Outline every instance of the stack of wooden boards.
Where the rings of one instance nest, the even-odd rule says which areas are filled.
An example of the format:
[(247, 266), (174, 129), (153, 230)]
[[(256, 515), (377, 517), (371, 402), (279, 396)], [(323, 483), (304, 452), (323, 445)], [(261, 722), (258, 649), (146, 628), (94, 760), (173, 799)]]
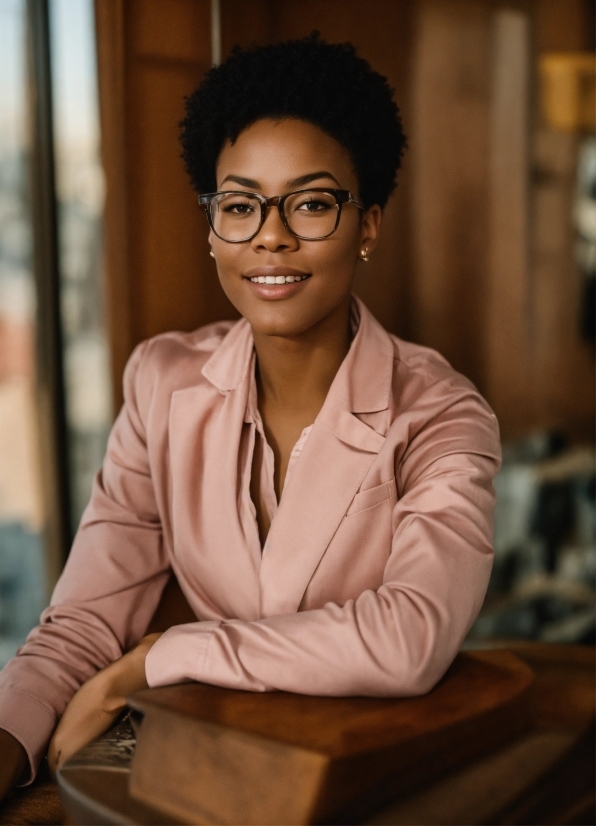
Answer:
[(593, 649), (519, 642), (511, 647), (461, 653), (438, 686), (425, 697), (407, 699), (321, 698), (280, 693), (256, 694), (193, 684), (144, 691), (130, 699), (133, 731), (128, 721), (74, 756), (60, 769), (58, 785), (72, 823), (228, 824), (378, 823), (383, 824), (594, 823), (594, 658)]

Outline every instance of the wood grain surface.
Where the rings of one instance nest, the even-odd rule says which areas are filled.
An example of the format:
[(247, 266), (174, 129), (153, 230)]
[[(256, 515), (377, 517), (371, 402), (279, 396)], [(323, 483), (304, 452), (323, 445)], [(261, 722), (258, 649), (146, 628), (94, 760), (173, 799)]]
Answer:
[(192, 684), (148, 690), (130, 699), (131, 707), (142, 716), (131, 774), (130, 795), (184, 822), (249, 823), (309, 823), (362, 818), (372, 807), (508, 741), (523, 730), (528, 716), (523, 700), (534, 679), (529, 668), (506, 651), (461, 654), (436, 688), (427, 696), (407, 699), (323, 698), (282, 693), (258, 694)]
[[(142, 758), (141, 743), (146, 744), (152, 768), (143, 782), (152, 784), (153, 805), (130, 797), (130, 772), (64, 766), (60, 773), (61, 791), (72, 823), (246, 823), (325, 822), (392, 824), (594, 824), (594, 650), (588, 647), (502, 641), (489, 650), (462, 655), (440, 685), (426, 697), (388, 702), (363, 698), (314, 698), (277, 694), (256, 695), (188, 684), (176, 689), (172, 709), (163, 689), (144, 693), (134, 703), (146, 711), (134, 760)], [(496, 686), (513, 654), (522, 668), (524, 688), (516, 701), (505, 702), (502, 713), (477, 714), (489, 697), (500, 695)], [(172, 781), (172, 771), (185, 770), (184, 745), (198, 753), (185, 777)], [(362, 785), (379, 776), (375, 756), (392, 772), (362, 795)], [(393, 709), (389, 727), (382, 726), (382, 706), (402, 706), (402, 729)], [(188, 796), (175, 817), (163, 797), (179, 797), (186, 786)], [(483, 667), (491, 687), (487, 694), (476, 680)], [(402, 749), (391, 755), (391, 737), (402, 735)], [(326, 759), (327, 770), (318, 786), (314, 782)], [(151, 729), (149, 705), (161, 724)], [(289, 800), (294, 809), (272, 815)], [(457, 674), (468, 675), (457, 692)], [(523, 664), (535, 674), (529, 684)], [(265, 777), (258, 778), (258, 769), (265, 767)], [(376, 736), (380, 749), (370, 745)], [(330, 809), (318, 808), (322, 799)], [(202, 743), (195, 735), (200, 726)]]

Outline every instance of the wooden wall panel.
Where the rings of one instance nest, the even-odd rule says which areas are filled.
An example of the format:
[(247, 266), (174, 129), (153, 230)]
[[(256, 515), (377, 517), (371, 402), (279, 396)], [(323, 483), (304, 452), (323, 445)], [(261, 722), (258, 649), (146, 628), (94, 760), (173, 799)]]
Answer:
[(530, 216), (529, 207), (530, 77), (530, 19), (526, 12), (504, 8), (493, 13), (491, 22), (492, 46), (490, 104), (490, 136), (487, 156), (489, 173), (488, 186), (488, 286), (483, 323), (484, 361), (482, 368), (484, 389), (489, 400), (498, 410), (502, 429), (509, 434), (525, 432), (532, 425), (535, 402), (531, 365), (533, 314), (529, 252)]
[(180, 156), (177, 127), (183, 115), (183, 98), (194, 89), (211, 63), (210, 0), (109, 0), (96, 2), (103, 154), (107, 181), (106, 226), (106, 257), (108, 308), (116, 409), (121, 401), (121, 380), (124, 364), (136, 342), (171, 328), (189, 330), (216, 319), (235, 315), (219, 286), (212, 260), (208, 257), (207, 224), (189, 184)]
[[(531, 417), (533, 426), (563, 430), (573, 439), (591, 441), (594, 437), (595, 380), (593, 344), (580, 338), (579, 332), (581, 277), (574, 260), (575, 230), (572, 221), (577, 155), (581, 135), (563, 133), (548, 127), (535, 101), (530, 152), (531, 178), (531, 203), (530, 254), (532, 265), (532, 336), (531, 369), (534, 406)], [(563, 13), (559, 0), (535, 0), (532, 10), (534, 48), (537, 56), (546, 52), (595, 50), (594, 5), (590, 0), (566, 0)]]
[(537, 56), (542, 50), (589, 48), (589, 10), (584, 0), (572, 0), (563, 15), (561, 5), (547, 0), (485, 3), (480, 0), (417, 0), (412, 78), (412, 171), (410, 207), (412, 211), (412, 338), (441, 350), (455, 366), (475, 381), (497, 413), (505, 440), (543, 429), (559, 429), (574, 439), (593, 440), (594, 404), (594, 349), (579, 337), (579, 280), (573, 260), (572, 200), (578, 139), (543, 127), (537, 107)]
[(178, 137), (178, 124), (183, 115), (183, 97), (196, 85), (197, 73), (195, 66), (175, 64), (164, 67), (162, 62), (144, 60), (136, 62), (130, 73), (130, 82), (134, 92), (130, 112), (134, 124), (129, 133), (131, 159), (129, 177), (130, 205), (132, 223), (130, 231), (130, 250), (136, 276), (135, 313), (137, 338), (144, 338), (169, 329), (191, 329), (203, 321), (205, 304), (204, 278), (199, 274), (209, 259), (204, 220), (182, 166)]
[(129, 0), (131, 4), (129, 21), (130, 47), (136, 58), (154, 58), (172, 61), (209, 66), (211, 59), (210, 26), (210, 3), (202, 0), (167, 0), (167, 4), (161, 0)]
[(412, 85), (413, 113), (412, 138), (412, 202), (414, 322), (413, 333), (416, 340), (436, 348), (483, 389), (485, 383), (483, 334), (488, 246), (488, 158), (491, 72), (490, 5), (476, 0), (423, 0), (418, 5)]

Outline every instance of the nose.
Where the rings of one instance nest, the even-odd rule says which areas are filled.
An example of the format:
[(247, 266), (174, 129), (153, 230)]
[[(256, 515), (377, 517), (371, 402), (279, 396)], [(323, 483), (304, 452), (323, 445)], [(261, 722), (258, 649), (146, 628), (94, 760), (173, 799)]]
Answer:
[(290, 251), (297, 249), (299, 244), (298, 240), (286, 227), (283, 222), (277, 205), (268, 204), (265, 221), (256, 236), (252, 239), (251, 244), (254, 250), (260, 249), (272, 252), (283, 250)]

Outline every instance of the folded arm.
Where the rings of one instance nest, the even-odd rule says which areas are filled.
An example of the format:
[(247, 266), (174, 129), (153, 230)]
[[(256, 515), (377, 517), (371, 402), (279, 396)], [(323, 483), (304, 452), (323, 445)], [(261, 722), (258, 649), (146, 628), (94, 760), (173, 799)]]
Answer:
[(473, 397), (467, 397), (435, 419), (413, 442), (398, 471), (400, 496), (394, 508), (392, 546), (381, 586), (341, 605), (329, 603), (321, 608), (249, 622), (235, 620), (186, 624), (166, 630), (145, 659), (148, 684), (154, 686), (193, 680), (240, 689), (263, 691), (278, 689), (307, 694), (389, 696), (412, 695), (426, 692), (438, 681), (452, 661), (481, 606), (492, 566), (492, 514), (494, 499), (492, 480), (499, 465), (499, 446), (495, 417)]

